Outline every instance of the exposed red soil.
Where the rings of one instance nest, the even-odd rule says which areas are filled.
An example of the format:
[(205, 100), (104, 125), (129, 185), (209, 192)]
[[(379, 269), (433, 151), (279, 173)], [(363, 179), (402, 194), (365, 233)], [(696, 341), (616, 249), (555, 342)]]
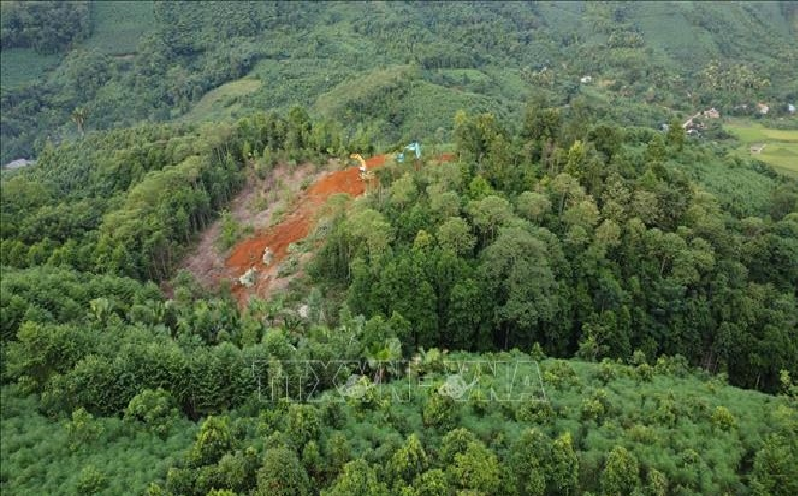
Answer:
[[(234, 280), (233, 292), (241, 306), (246, 305), (250, 295), (256, 294), (261, 297), (266, 297), (273, 290), (283, 286), (287, 282), (276, 279), (278, 266), (285, 258), (290, 244), (300, 241), (309, 234), (316, 210), (332, 195), (344, 193), (354, 197), (364, 194), (365, 186), (360, 177), (359, 167), (351, 167), (346, 169), (330, 173), (324, 176), (311, 186), (299, 201), (299, 207), (276, 226), (257, 232), (252, 237), (241, 242), (233, 248), (226, 261), (222, 277)], [(252, 267), (257, 271), (256, 285), (248, 289), (235, 280)], [(377, 168), (385, 163), (386, 156), (382, 155), (369, 158), (366, 162), (369, 169)], [(267, 266), (262, 261), (262, 256), (267, 247), (273, 252), (272, 262)]]
[[(265, 299), (275, 291), (283, 289), (294, 276), (277, 278), (278, 266), (287, 258), (289, 245), (305, 238), (311, 232), (317, 210), (333, 195), (344, 193), (354, 198), (364, 193), (366, 184), (360, 179), (359, 167), (351, 167), (346, 169), (324, 174), (302, 194), (297, 198), (297, 208), (276, 225), (263, 229), (270, 212), (265, 211), (254, 214), (245, 209), (243, 205), (250, 205), (255, 197), (255, 191), (246, 190), (240, 201), (234, 202), (232, 212), (237, 219), (243, 220), (246, 215), (256, 228), (255, 234), (233, 247), (226, 259), (213, 249), (213, 242), (218, 236), (220, 226), (214, 225), (203, 234), (203, 242), (209, 246), (188, 259), (185, 266), (201, 279), (204, 284), (216, 286), (222, 280), (230, 281), (233, 293), (243, 308), (253, 294)], [(256, 284), (249, 289), (236, 281), (251, 267), (257, 271)], [(382, 166), (388, 157), (381, 155), (366, 159), (368, 170)], [(262, 264), (262, 256), (267, 247), (273, 252), (273, 258), (269, 265)], [(439, 163), (451, 161), (455, 158), (453, 154), (442, 154), (436, 159)], [(308, 171), (304, 170), (292, 178), (294, 183), (307, 176)], [(260, 186), (273, 187), (274, 177)], [(310, 254), (302, 254), (299, 262), (305, 262)]]
[[(263, 181), (251, 174), (244, 189), (234, 198), (229, 207), (232, 217), (243, 226), (252, 226), (256, 231), (264, 229), (267, 225), (275, 209), (282, 208), (285, 202), (281, 200), (270, 204), (264, 209), (257, 209), (258, 197), (280, 185), (284, 185), (292, 191), (299, 192), (301, 182), (306, 178), (313, 176), (314, 167), (309, 163), (297, 168), (278, 167)], [(217, 220), (203, 232), (198, 243), (184, 261), (182, 267), (188, 269), (203, 286), (210, 288), (217, 287), (219, 280), (232, 278), (225, 266), (225, 254), (217, 245), (221, 229), (221, 220)]]

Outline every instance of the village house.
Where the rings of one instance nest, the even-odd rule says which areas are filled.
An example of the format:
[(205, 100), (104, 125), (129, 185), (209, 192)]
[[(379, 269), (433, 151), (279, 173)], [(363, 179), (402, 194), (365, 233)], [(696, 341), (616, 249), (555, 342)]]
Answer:
[(750, 149), (751, 153), (756, 154), (760, 154), (765, 147), (765, 144), (755, 144), (750, 147)]
[(792, 115), (796, 114), (795, 113), (795, 105), (791, 103), (787, 105), (788, 109), (788, 112)]
[(720, 118), (720, 115), (716, 108), (713, 107), (707, 110), (706, 110), (701, 113), (705, 118), (716, 119)]
[(758, 111), (761, 115), (766, 115), (769, 111), (769, 106), (763, 103), (758, 103), (757, 107)]
[(588, 75), (587, 76), (583, 76), (580, 80), (581, 83), (583, 84), (587, 84), (592, 82), (592, 76)]

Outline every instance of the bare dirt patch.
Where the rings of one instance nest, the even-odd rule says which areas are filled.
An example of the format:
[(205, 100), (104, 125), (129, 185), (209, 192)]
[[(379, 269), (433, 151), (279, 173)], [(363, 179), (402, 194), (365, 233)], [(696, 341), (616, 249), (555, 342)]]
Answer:
[[(273, 227), (257, 232), (254, 236), (241, 242), (232, 249), (225, 263), (225, 268), (220, 277), (233, 281), (250, 269), (258, 271), (255, 285), (249, 288), (237, 283), (233, 283), (233, 292), (241, 305), (245, 305), (252, 294), (266, 298), (275, 291), (285, 287), (293, 276), (278, 278), (278, 268), (287, 255), (289, 246), (305, 238), (310, 232), (317, 211), (332, 195), (344, 193), (354, 197), (361, 195), (365, 190), (365, 185), (361, 179), (358, 167), (352, 167), (325, 174), (313, 184), (299, 200), (298, 208)], [(367, 160), (367, 165), (370, 169), (381, 166), (385, 162), (386, 156), (376, 156)], [(263, 263), (262, 257), (267, 247), (274, 255), (269, 265)]]
[[(286, 208), (286, 198), (279, 198), (287, 190), (295, 197), (301, 190), (301, 184), (305, 179), (316, 175), (313, 165), (307, 164), (293, 169), (283, 165), (278, 167), (263, 181), (251, 174), (245, 187), (233, 200), (230, 205), (230, 214), (242, 227), (251, 226), (256, 232), (267, 227), (275, 212)], [(189, 270), (204, 287), (215, 288), (224, 276), (227, 253), (219, 250), (217, 243), (221, 229), (221, 220), (217, 220), (203, 232), (198, 243), (184, 261), (182, 268)], [(264, 197), (268, 200), (273, 194), (275, 201), (268, 203), (264, 209), (262, 205)]]
[[(297, 270), (290, 275), (279, 277), (279, 268), (289, 255), (289, 247), (307, 237), (313, 228), (319, 208), (333, 195), (344, 193), (354, 198), (364, 193), (366, 188), (358, 167), (351, 167), (341, 170), (336, 162), (332, 162), (329, 168), (334, 170), (314, 175), (312, 166), (304, 166), (293, 171), (286, 168), (278, 168), (269, 179), (261, 182), (251, 181), (233, 202), (230, 209), (233, 217), (240, 222), (251, 224), (256, 231), (253, 235), (241, 241), (226, 254), (220, 253), (215, 244), (221, 229), (219, 220), (205, 231), (197, 248), (183, 266), (190, 270), (205, 287), (217, 287), (221, 281), (229, 281), (240, 306), (245, 306), (253, 294), (266, 299), (275, 292), (285, 289), (290, 281), (302, 272), (302, 266), (312, 255), (308, 253), (296, 254), (298, 265)], [(258, 195), (263, 192), (274, 191), (281, 184), (288, 185), (295, 194), (289, 205), (281, 202), (258, 211)], [(254, 285), (247, 287), (239, 283), (238, 278), (252, 268), (257, 272)], [(382, 166), (388, 157), (381, 155), (365, 160), (369, 170)], [(287, 214), (273, 225), (269, 226), (272, 216), (279, 210)], [(316, 181), (302, 193), (300, 186), (310, 176)], [(451, 153), (438, 156), (438, 162), (446, 162), (455, 158)], [(272, 259), (264, 264), (263, 256), (268, 247)]]

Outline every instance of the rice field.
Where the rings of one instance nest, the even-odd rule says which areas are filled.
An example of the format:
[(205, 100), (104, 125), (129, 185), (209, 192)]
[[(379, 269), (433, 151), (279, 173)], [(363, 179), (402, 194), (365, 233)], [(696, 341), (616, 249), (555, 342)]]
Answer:
[[(798, 176), (798, 130), (782, 130), (765, 128), (761, 123), (743, 119), (733, 119), (724, 123), (724, 127), (738, 138), (742, 143), (738, 151), (741, 155), (753, 156), (786, 173), (793, 176)], [(764, 145), (760, 153), (751, 152), (751, 147)]]

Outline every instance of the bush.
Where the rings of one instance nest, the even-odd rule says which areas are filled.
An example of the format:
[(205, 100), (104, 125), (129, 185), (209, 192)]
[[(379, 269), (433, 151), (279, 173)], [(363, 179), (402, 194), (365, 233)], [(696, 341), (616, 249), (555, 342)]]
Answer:
[(162, 438), (166, 437), (173, 422), (179, 415), (178, 410), (173, 399), (168, 391), (159, 388), (157, 390), (145, 389), (131, 400), (124, 414), (125, 420), (142, 422), (150, 429)]

